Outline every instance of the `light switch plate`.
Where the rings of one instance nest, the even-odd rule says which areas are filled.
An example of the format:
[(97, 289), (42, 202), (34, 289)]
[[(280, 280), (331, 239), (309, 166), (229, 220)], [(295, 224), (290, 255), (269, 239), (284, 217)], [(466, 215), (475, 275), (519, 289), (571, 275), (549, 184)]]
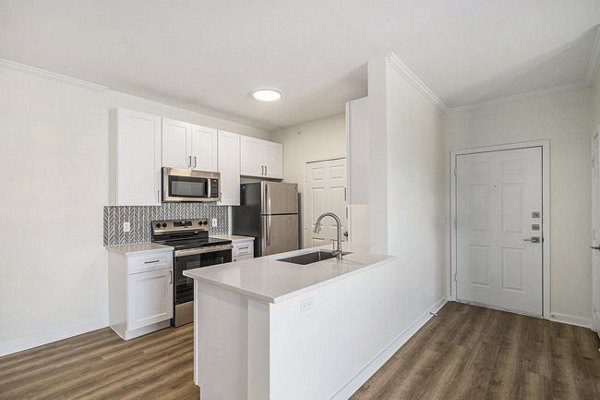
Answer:
[(130, 222), (124, 222), (123, 225), (123, 232), (127, 233), (131, 231), (131, 229)]
[(218, 227), (218, 219), (216, 218), (212, 218), (212, 227)]

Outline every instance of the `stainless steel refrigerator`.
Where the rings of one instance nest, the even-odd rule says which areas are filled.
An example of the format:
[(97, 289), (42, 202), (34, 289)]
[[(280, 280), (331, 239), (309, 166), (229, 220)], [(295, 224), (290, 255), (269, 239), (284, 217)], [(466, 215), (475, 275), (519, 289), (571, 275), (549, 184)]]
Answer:
[(256, 257), (269, 255), (299, 249), (299, 240), (298, 189), (297, 184), (266, 182), (240, 184), (240, 206), (232, 207), (232, 234), (255, 237), (254, 252)]

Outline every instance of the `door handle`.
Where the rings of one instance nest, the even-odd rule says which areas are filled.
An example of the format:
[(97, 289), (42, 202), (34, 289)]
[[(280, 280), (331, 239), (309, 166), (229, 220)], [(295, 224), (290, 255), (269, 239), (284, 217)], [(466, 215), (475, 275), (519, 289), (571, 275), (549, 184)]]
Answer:
[(600, 246), (591, 246), (590, 248), (594, 250), (600, 250)]
[(169, 270), (169, 275), (170, 277), (169, 284), (172, 284), (172, 270)]
[(196, 168), (197, 164), (197, 157), (196, 156), (192, 157), (194, 158), (194, 168)]
[(188, 167), (191, 168), (192, 164), (192, 156), (190, 156), (192, 155), (188, 156)]
[(269, 175), (268, 174), (268, 166), (265, 166), (265, 176)]
[(532, 237), (528, 239), (522, 239), (525, 241), (535, 243), (540, 243), (540, 238), (538, 237)]

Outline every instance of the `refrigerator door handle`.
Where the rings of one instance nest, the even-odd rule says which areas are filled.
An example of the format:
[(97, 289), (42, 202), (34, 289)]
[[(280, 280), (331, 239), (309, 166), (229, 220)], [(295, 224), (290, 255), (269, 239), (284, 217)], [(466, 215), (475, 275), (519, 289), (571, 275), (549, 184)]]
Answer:
[(268, 248), (270, 245), (270, 236), (271, 224), (271, 220), (270, 216), (267, 216), (266, 233), (266, 244)]

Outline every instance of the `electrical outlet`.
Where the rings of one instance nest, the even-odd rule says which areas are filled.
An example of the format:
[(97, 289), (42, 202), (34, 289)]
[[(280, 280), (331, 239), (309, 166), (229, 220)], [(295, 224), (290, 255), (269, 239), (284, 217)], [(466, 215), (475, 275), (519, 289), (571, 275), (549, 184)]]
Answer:
[(123, 225), (123, 232), (127, 233), (131, 231), (131, 229), (130, 222), (124, 222)]
[(301, 311), (301, 313), (305, 313), (311, 311), (314, 307), (313, 301), (313, 297), (309, 297), (301, 301), (300, 305)]
[(216, 218), (212, 218), (212, 227), (218, 227), (218, 219)]

